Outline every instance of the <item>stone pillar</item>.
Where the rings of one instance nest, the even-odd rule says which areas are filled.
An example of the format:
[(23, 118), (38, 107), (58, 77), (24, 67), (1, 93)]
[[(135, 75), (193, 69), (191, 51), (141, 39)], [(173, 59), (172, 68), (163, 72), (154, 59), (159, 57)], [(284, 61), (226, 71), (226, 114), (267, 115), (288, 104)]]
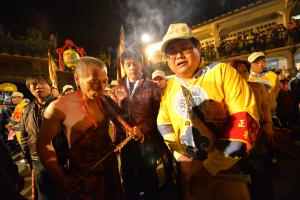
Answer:
[(215, 22), (212, 26), (212, 32), (214, 37), (215, 43), (215, 47), (219, 47), (220, 43), (220, 34), (219, 29), (218, 31), (219, 25), (216, 23)]
[(291, 14), (292, 10), (292, 1), (290, 0), (284, 0), (282, 8), (284, 9), (282, 9), (283, 23), (286, 28), (287, 26), (290, 21)]

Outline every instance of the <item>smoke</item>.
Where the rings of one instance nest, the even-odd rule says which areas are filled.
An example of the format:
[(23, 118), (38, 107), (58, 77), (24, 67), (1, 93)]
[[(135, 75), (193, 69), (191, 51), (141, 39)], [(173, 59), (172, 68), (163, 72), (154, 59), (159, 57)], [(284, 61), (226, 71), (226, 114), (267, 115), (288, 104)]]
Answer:
[(160, 41), (164, 34), (165, 34), (170, 23), (174, 23), (183, 22), (188, 23), (196, 10), (197, 6), (196, 5), (197, 1), (187, 0), (181, 0), (177, 1), (171, 0), (127, 0), (125, 1), (117, 0), (120, 7), (119, 10), (121, 16), (125, 22), (124, 26), (125, 32), (125, 44), (126, 48), (136, 48), (136, 46), (141, 47), (141, 35), (144, 33), (148, 33), (152, 37), (154, 42), (156, 41)]

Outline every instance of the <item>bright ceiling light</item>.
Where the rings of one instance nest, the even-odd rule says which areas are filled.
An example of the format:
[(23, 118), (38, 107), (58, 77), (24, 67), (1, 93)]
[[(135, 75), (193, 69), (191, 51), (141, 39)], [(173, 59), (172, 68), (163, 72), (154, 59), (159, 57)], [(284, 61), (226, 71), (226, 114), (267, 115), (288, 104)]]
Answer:
[(143, 34), (142, 34), (141, 38), (142, 42), (147, 43), (151, 41), (151, 36), (149, 34), (145, 33)]

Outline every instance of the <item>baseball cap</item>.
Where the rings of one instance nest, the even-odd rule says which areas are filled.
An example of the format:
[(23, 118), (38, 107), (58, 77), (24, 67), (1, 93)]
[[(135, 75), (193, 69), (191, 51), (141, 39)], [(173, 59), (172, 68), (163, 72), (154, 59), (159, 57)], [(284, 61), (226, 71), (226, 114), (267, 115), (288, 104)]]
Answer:
[(118, 81), (116, 80), (112, 80), (111, 83), (112, 86), (114, 86), (118, 85)]
[(300, 70), (300, 62), (296, 64), (296, 69), (299, 70)]
[(153, 79), (159, 76), (163, 78), (165, 78), (165, 73), (163, 71), (159, 70), (155, 70), (152, 74), (152, 79)]
[(164, 52), (166, 47), (170, 41), (177, 39), (189, 39), (193, 38), (197, 40), (193, 34), (191, 29), (189, 28), (187, 24), (183, 23), (178, 23), (174, 24), (170, 24), (170, 25), (166, 34), (163, 38), (162, 41), (161, 47), (161, 51)]
[(13, 92), (11, 96), (12, 98), (17, 97), (21, 97), (22, 98), (25, 96), (20, 92)]
[(251, 64), (252, 63), (258, 58), (261, 57), (265, 57), (265, 54), (262, 52), (255, 52), (251, 54), (250, 54), (248, 58), (248, 60)]
[(62, 91), (63, 93), (67, 91), (65, 90), (71, 89), (75, 90), (74, 89), (72, 85), (64, 85)]

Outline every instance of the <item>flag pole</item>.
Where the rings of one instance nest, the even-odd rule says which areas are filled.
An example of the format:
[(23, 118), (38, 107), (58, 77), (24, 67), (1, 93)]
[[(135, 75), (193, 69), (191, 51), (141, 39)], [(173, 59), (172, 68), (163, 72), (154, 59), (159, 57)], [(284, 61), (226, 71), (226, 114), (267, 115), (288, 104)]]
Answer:
[(56, 72), (57, 68), (54, 60), (51, 55), (50, 50), (49, 48), (48, 50), (48, 63), (49, 67), (48, 65), (49, 71), (49, 77), (52, 83), (52, 86), (57, 88), (58, 87), (57, 80), (57, 76)]
[(122, 63), (123, 62), (122, 59), (122, 55), (124, 51), (125, 42), (124, 37), (124, 31), (123, 26), (122, 24), (120, 31), (120, 40), (118, 52), (117, 63), (117, 80), (120, 80), (125, 74), (124, 69)]

